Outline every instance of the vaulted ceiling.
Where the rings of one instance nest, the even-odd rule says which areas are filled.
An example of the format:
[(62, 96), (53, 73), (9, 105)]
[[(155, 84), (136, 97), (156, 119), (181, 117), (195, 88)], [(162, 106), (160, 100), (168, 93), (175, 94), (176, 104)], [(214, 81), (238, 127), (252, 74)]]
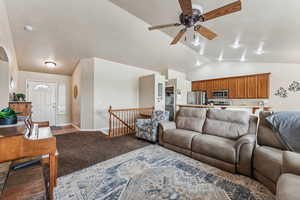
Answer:
[[(177, 0), (66, 0), (5, 0), (7, 8), (18, 60), (19, 69), (24, 70), (63, 74), (71, 74), (80, 58), (97, 57), (134, 66), (160, 71), (171, 68), (181, 71), (189, 71), (195, 68), (197, 62), (204, 63), (217, 61), (222, 54), (222, 61), (234, 61), (239, 62), (242, 56), (245, 62), (300, 63), (300, 39), (299, 35), (300, 29), (300, 22), (297, 17), (300, 4), (299, 0), (284, 1), (280, 0), (242, 0), (243, 8), (241, 12), (206, 22), (203, 24), (217, 33), (218, 37), (212, 41), (208, 41), (200, 36), (198, 47), (191, 43), (194, 39), (193, 34), (189, 32), (186, 42), (182, 41), (179, 45), (171, 46), (169, 44), (180, 28), (176, 27), (151, 32), (146, 29), (151, 25), (158, 25), (168, 23), (178, 22), (178, 16), (181, 11)], [(205, 12), (217, 8), (234, 1), (235, 0), (192, 0), (195, 6), (201, 6)], [(53, 60), (57, 62), (57, 68), (50, 70), (43, 65), (46, 60)], [(24, 31), (25, 24), (33, 27), (33, 32)], [(231, 48), (232, 43), (240, 44), (239, 48)], [(259, 56), (256, 51), (260, 48), (264, 53)]]
[[(24, 70), (63, 74), (71, 74), (79, 60), (83, 58), (98, 57), (112, 61), (153, 70), (160, 71), (171, 68), (183, 71), (190, 67), (194, 67), (198, 59), (207, 60), (194, 51), (182, 44), (174, 47), (169, 46), (169, 42), (172, 38), (162, 32), (153, 33), (148, 31), (148, 24), (107, 0), (5, 0), (7, 6), (11, 28), (15, 45), (19, 68)], [(52, 60), (56, 61), (58, 65), (55, 69), (49, 69), (44, 66), (45, 60)], [(29, 25), (33, 27), (33, 32), (28, 32), (24, 31), (24, 25)]]

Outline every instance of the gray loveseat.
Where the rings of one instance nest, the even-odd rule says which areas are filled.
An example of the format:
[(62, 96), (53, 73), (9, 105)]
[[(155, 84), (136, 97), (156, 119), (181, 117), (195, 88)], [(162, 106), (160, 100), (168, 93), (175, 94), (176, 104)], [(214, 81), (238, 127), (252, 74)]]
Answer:
[(227, 171), (234, 173), (238, 173), (249, 176), (252, 176), (252, 155), (256, 142), (256, 134), (258, 117), (250, 116), (247, 112), (241, 111), (235, 111), (214, 109), (196, 108), (181, 108), (178, 112), (176, 118), (176, 122), (162, 122), (159, 127), (159, 143), (165, 147), (192, 157), (193, 158)]

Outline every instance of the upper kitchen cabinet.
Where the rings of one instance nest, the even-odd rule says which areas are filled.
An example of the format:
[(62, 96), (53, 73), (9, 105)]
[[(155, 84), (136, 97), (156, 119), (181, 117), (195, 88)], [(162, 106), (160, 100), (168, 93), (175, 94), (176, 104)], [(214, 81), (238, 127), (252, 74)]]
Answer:
[(247, 79), (247, 98), (252, 99), (258, 98), (258, 90), (257, 75), (253, 75), (255, 76), (248, 76)]
[(222, 90), (229, 90), (229, 99), (265, 99), (269, 98), (270, 78), (270, 72), (265, 74), (258, 74), (246, 76), (233, 77), (227, 78), (214, 79), (210, 80), (194, 81), (192, 85), (194, 91), (207, 91), (208, 94), (208, 98), (213, 98), (212, 92)]
[(228, 79), (228, 84), (229, 98), (232, 99), (236, 99), (238, 95), (237, 78), (232, 78)]
[(247, 80), (248, 80), (247, 77), (240, 77), (236, 78), (237, 80), (237, 94), (236, 98), (241, 99), (246, 99), (248, 97), (247, 94), (247, 85), (248, 87)]
[(270, 84), (270, 76), (271, 74), (269, 73), (267, 74), (265, 74), (257, 75), (258, 93), (258, 98), (266, 99), (269, 98)]
[(227, 78), (225, 79), (218, 79), (212, 80), (213, 84), (213, 89), (214, 91), (221, 90), (228, 90), (228, 80)]
[(205, 87), (206, 85), (206, 90), (203, 90), (207, 92), (207, 95), (209, 99), (213, 98), (213, 85), (214, 81), (212, 80), (207, 80), (206, 83)]

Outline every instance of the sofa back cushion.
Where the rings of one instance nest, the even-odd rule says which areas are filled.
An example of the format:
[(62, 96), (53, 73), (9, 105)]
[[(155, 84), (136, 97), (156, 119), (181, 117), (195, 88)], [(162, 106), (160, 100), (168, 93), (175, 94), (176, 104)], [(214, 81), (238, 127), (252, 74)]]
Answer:
[(178, 129), (182, 129), (194, 131), (201, 133), (203, 131), (203, 127), (206, 117), (206, 115), (207, 109), (203, 108), (181, 108), (178, 112), (176, 118), (176, 126)]
[(266, 119), (268, 117), (273, 113), (270, 112), (260, 112), (259, 117), (259, 124), (257, 136), (257, 143), (262, 146), (267, 146), (283, 150), (287, 150), (287, 149), (284, 144), (282, 144), (280, 139), (278, 137), (279, 134), (275, 133), (272, 126)]
[(204, 133), (206, 134), (218, 136), (230, 139), (237, 139), (242, 136), (248, 133), (250, 116), (247, 111), (240, 111), (213, 109), (209, 109), (207, 112), (207, 117), (206, 121), (204, 125)]

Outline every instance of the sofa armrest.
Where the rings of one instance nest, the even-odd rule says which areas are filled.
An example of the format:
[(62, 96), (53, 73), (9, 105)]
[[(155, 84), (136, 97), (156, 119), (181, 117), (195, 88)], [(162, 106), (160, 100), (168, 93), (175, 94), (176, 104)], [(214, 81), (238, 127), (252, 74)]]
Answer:
[(282, 171), (283, 173), (287, 173), (294, 174), (300, 176), (300, 154), (298, 153), (291, 152), (289, 151), (285, 151), (283, 154), (283, 160)]
[(176, 124), (175, 122), (167, 121), (160, 121), (158, 130), (159, 138), (159, 144), (162, 145), (163, 145), (164, 141), (163, 143), (163, 135), (166, 130), (175, 129), (176, 129)]
[(252, 157), (253, 153), (256, 143), (256, 135), (252, 134), (247, 134), (238, 139), (235, 145), (236, 150), (237, 162), (237, 171), (241, 174), (251, 177), (252, 175)]

